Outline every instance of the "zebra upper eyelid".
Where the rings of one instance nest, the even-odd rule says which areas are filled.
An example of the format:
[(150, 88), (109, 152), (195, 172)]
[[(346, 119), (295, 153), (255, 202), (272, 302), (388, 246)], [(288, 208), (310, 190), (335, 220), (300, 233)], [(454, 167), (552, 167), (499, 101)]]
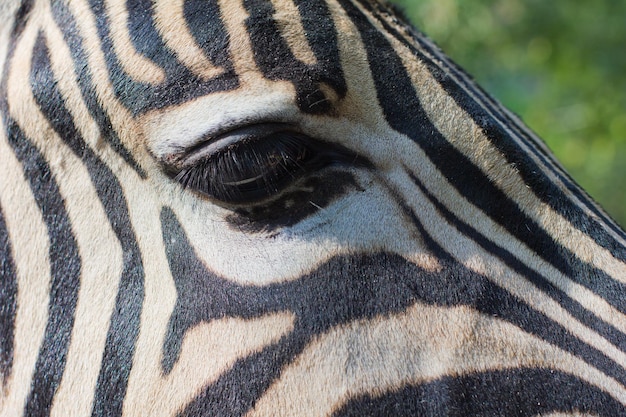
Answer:
[(293, 96), (284, 92), (269, 90), (253, 96), (247, 95), (232, 97), (224, 97), (220, 95), (207, 95), (184, 105), (146, 114), (140, 124), (144, 126), (144, 133), (150, 153), (160, 160), (179, 154), (186, 149), (190, 149), (210, 138), (238, 128), (261, 123), (288, 123), (294, 126), (298, 125), (301, 119), (301, 115), (294, 101)]
[(227, 124), (216, 130), (200, 136), (183, 144), (169, 144), (169, 151), (161, 154), (156, 153), (149, 149), (149, 152), (159, 161), (167, 165), (177, 167), (183, 164), (187, 165), (193, 163), (211, 153), (211, 152), (249, 138), (268, 136), (279, 131), (289, 131), (300, 134), (303, 134), (297, 125), (269, 120), (267, 121), (241, 122), (237, 124)]

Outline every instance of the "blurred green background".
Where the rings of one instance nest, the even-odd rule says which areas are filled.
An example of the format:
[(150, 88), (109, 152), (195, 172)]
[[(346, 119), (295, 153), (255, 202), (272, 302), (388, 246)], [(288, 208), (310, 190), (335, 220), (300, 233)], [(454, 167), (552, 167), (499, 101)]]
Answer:
[(597, 0), (587, 2), (528, 0), (395, 0), (414, 24), (433, 39), (442, 49), (477, 80), (480, 85), (520, 116), (544, 140), (578, 183), (622, 225), (626, 227), (626, 0)]

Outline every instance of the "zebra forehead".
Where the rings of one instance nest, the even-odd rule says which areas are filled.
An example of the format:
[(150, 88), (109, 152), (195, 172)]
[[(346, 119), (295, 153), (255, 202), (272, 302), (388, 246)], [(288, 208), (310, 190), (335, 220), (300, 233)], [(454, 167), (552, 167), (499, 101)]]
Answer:
[[(155, 2), (153, 7), (145, 9), (141, 2), (127, 4), (116, 0), (107, 1), (95, 0), (90, 4), (96, 13), (96, 24), (116, 94), (129, 110), (135, 114), (182, 103), (203, 95), (240, 88), (249, 88), (257, 83), (254, 75), (273, 81), (285, 81), (293, 84), (296, 92), (296, 101), (301, 111), (317, 114), (331, 110), (330, 97), (346, 95), (346, 87), (337, 47), (338, 30), (327, 2), (316, 0), (304, 2), (246, 0), (242, 2), (232, 2), (222, 0)], [(57, 15), (67, 14), (63, 4), (52, 5)]]

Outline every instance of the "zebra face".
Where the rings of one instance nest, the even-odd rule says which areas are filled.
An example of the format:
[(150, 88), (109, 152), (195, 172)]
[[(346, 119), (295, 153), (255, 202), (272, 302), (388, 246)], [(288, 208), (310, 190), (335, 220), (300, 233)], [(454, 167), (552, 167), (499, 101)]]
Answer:
[(74, 0), (11, 3), (0, 11), (11, 24), (0, 32), (0, 117), (0, 268), (6, 278), (0, 282), (0, 394), (4, 395), (0, 411), (9, 415), (342, 415), (428, 415), (544, 415), (567, 412), (622, 416), (626, 399), (623, 344), (626, 276), (624, 235), (565, 174), (539, 139), (480, 89), (440, 51), (381, 2), (362, 0), (210, 0), (164, 1)]

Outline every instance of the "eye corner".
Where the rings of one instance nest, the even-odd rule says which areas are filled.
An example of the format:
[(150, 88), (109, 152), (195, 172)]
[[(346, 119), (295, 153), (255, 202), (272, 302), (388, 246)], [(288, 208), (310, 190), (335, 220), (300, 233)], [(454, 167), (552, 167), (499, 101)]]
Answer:
[(168, 177), (173, 180), (175, 180), (177, 176), (183, 168), (182, 157), (180, 153), (174, 154), (168, 154), (160, 156), (152, 154), (152, 156), (156, 162), (162, 173), (164, 173)]

